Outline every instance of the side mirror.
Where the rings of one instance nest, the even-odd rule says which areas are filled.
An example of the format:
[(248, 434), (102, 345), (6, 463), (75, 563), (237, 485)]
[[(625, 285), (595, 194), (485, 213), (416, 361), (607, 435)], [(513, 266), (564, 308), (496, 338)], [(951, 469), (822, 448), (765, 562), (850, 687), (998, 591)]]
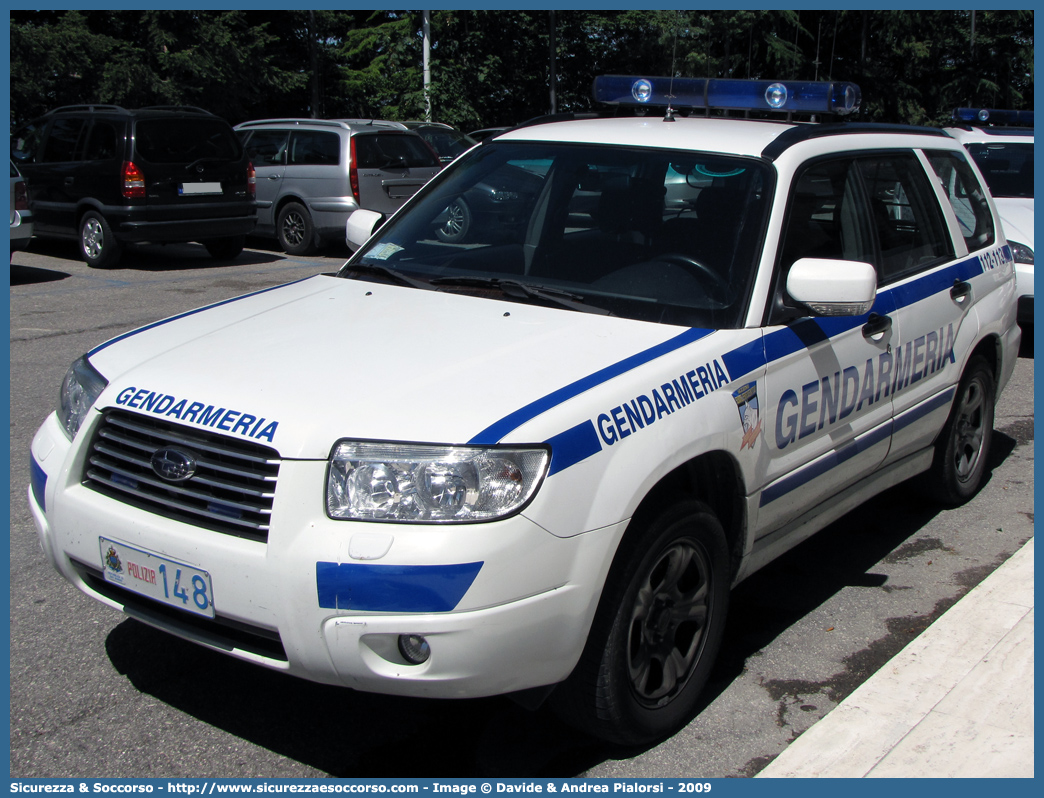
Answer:
[(384, 220), (384, 216), (380, 213), (363, 209), (359, 209), (350, 214), (346, 223), (346, 241), (350, 249), (357, 250), (369, 239)]
[(860, 316), (869, 312), (876, 297), (877, 274), (873, 266), (864, 262), (830, 259), (801, 258), (792, 265), (787, 280), (787, 291), (792, 298), (809, 308), (815, 316)]

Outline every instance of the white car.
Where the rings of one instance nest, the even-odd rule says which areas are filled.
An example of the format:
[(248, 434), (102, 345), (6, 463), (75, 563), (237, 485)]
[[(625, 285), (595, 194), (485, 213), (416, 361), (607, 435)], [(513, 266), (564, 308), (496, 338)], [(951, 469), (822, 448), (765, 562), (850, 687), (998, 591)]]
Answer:
[(959, 108), (953, 114), (962, 126), (947, 128), (947, 132), (967, 148), (978, 166), (992, 195), (1015, 261), (1018, 303), (1018, 321), (1024, 324), (1033, 324), (1034, 268), (1034, 175), (1033, 162), (1034, 138), (1032, 112), (974, 108)]
[[(166, 319), (100, 344), (71, 365), (58, 406), (34, 436), (29, 499), (43, 549), (60, 573), (88, 595), (150, 624), (234, 657), (321, 683), (395, 695), (453, 698), (509, 694), (529, 707), (546, 698), (573, 724), (612, 741), (641, 744), (670, 733), (690, 719), (721, 643), (732, 586), (883, 489), (917, 475), (946, 504), (973, 497), (986, 470), (996, 397), (1010, 379), (1018, 351), (1013, 260), (982, 178), (963, 147), (940, 130), (882, 125), (796, 123), (785, 115), (855, 111), (860, 93), (853, 84), (771, 84), (614, 77), (595, 84), (599, 99), (644, 106), (645, 116), (541, 122), (506, 132), (460, 157), (375, 231), (378, 213), (353, 213), (360, 249), (337, 275), (318, 276)], [(495, 215), (461, 245), (437, 237), (447, 207), (481, 181), (522, 220), (507, 226)], [(721, 109), (747, 105), (785, 117), (756, 120), (700, 111), (704, 96)], [(954, 204), (976, 221), (963, 231)], [(669, 91), (676, 111), (659, 108)]]

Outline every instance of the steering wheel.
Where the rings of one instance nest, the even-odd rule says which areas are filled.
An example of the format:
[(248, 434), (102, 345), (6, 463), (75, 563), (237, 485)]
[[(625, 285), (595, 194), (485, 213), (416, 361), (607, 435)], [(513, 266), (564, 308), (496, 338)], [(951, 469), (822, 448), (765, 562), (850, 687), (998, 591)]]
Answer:
[(679, 266), (686, 270), (702, 284), (709, 280), (717, 294), (716, 298), (726, 303), (728, 295), (729, 285), (720, 274), (705, 264), (687, 255), (676, 252), (670, 252), (657, 255), (653, 260), (667, 263)]

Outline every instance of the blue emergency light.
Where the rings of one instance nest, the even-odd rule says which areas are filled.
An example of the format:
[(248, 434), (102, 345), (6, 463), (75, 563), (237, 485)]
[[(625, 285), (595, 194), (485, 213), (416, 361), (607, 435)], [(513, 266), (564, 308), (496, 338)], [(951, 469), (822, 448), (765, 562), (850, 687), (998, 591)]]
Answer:
[(848, 82), (812, 82), (623, 76), (610, 75), (596, 77), (593, 87), (594, 100), (602, 103), (635, 106), (665, 106), (677, 109), (718, 109), (734, 111), (767, 111), (808, 114), (849, 114), (859, 110), (862, 93), (856, 84)]
[(952, 116), (954, 120), (968, 124), (987, 125), (1022, 126), (1033, 127), (1033, 111), (1018, 111), (1014, 110), (964, 107), (954, 109)]

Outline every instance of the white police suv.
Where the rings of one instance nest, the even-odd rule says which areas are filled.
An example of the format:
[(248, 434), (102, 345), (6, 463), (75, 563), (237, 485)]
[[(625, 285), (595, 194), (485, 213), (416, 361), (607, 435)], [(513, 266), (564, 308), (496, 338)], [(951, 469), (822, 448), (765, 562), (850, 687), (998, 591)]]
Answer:
[[(853, 112), (860, 98), (854, 84), (805, 84), (608, 77), (594, 85), (598, 99), (650, 110), (646, 116), (545, 121), (504, 132), (457, 159), (378, 229), (341, 270), (172, 317), (100, 344), (71, 365), (59, 404), (32, 441), (31, 505), (44, 551), (62, 575), (90, 596), (148, 623), (232, 656), (319, 682), (390, 694), (449, 698), (509, 694), (529, 705), (547, 697), (572, 723), (610, 740), (638, 744), (667, 734), (689, 720), (720, 646), (731, 586), (873, 495), (917, 474), (946, 503), (973, 496), (986, 468), (996, 397), (1011, 376), (1018, 346), (1012, 257), (979, 172), (962, 146), (940, 130), (852, 123), (797, 124), (795, 115)], [(472, 211), (465, 241), (440, 238), (449, 208), (462, 200)], [(782, 119), (734, 118), (742, 107), (781, 111)], [(376, 217), (358, 211), (354, 228), (366, 229)]]
[(1033, 324), (1034, 268), (1034, 145), (1033, 112), (980, 108), (958, 108), (953, 113), (956, 127), (947, 128), (947, 132), (966, 147), (979, 168), (994, 200), (1015, 264), (1018, 302), (1017, 316), (1020, 323)]

